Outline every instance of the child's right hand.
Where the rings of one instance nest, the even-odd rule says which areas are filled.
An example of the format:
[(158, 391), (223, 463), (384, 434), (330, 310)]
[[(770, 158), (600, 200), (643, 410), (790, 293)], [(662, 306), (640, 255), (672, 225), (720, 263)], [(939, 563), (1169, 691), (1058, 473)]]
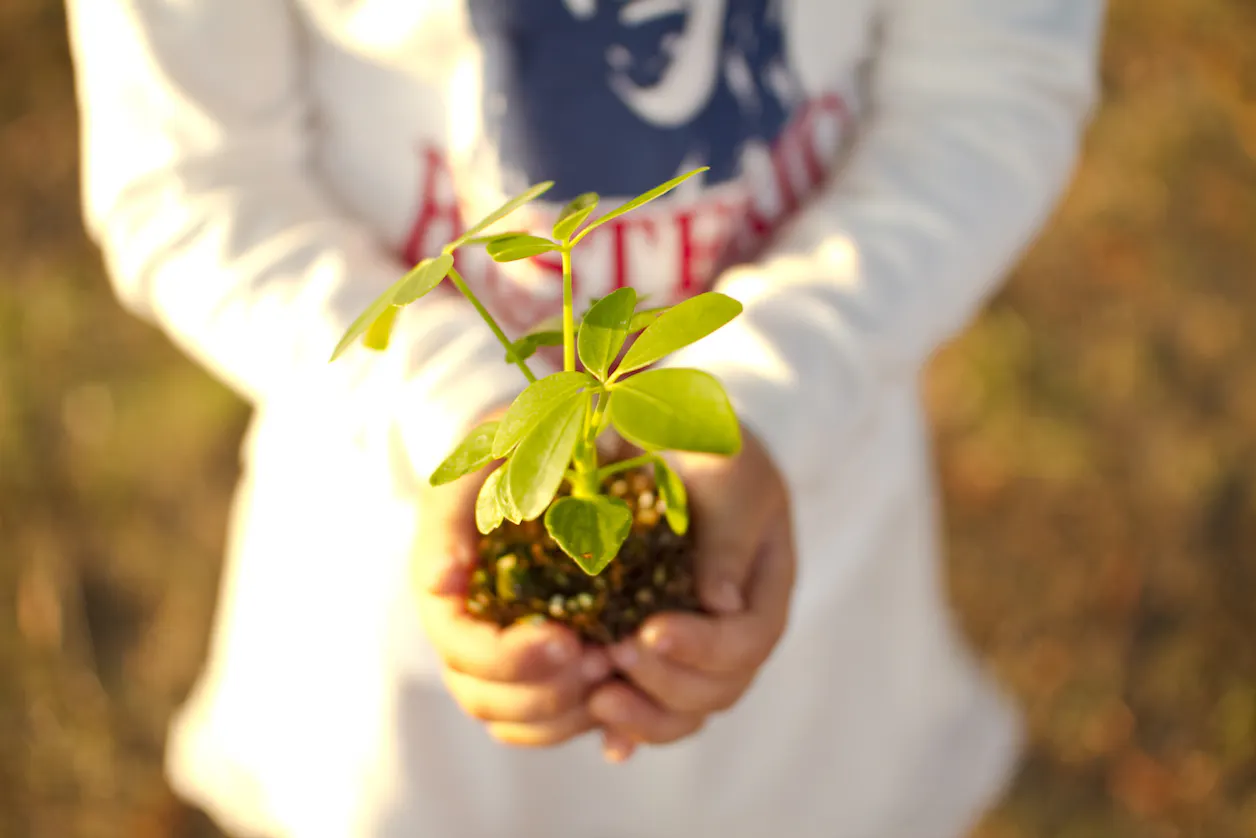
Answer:
[(557, 624), (519, 625), (504, 629), (471, 617), (465, 609), (465, 594), (479, 539), (474, 523), (474, 501), (488, 470), (426, 493), (423, 513), (427, 543), (419, 544), (415, 564), (419, 615), (430, 640), (443, 661), (445, 682), (456, 701), (469, 715), (485, 722), (491, 735), (505, 744), (528, 747), (554, 746), (598, 727), (589, 714), (586, 700), (591, 689), (605, 680), (611, 668), (605, 651), (584, 647), (574, 632)]

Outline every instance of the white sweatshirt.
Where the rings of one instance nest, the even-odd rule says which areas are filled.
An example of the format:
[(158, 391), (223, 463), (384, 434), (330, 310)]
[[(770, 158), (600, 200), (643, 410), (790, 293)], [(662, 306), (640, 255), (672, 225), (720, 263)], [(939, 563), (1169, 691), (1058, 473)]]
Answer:
[[(279, 838), (532, 838), (764, 838), (955, 838), (994, 799), (1016, 758), (1017, 719), (965, 652), (946, 611), (918, 374), (932, 351), (964, 326), (1047, 217), (1069, 175), (1093, 95), (1101, 0), (68, 0), (83, 120), (86, 221), (103, 250), (120, 299), (255, 405), (211, 653), (197, 688), (171, 730), (167, 768), (174, 787), (240, 835)], [(662, 304), (713, 286), (746, 303), (740, 319), (669, 361), (719, 375), (743, 419), (767, 443), (793, 495), (800, 568), (789, 631), (747, 697), (693, 738), (614, 767), (602, 764), (594, 736), (539, 753), (499, 747), (447, 697), (407, 592), (406, 569), (422, 517), (423, 480), (477, 415), (524, 384), (471, 307), (453, 293), (433, 295), (402, 313), (392, 349), (381, 355), (357, 347), (331, 366), (326, 360), (348, 322), (412, 262), (433, 252), (508, 194), (544, 178), (558, 181), (546, 201), (509, 223), (543, 230), (565, 198), (593, 189), (609, 204), (703, 163), (706, 179), (601, 230), (576, 258), (577, 295), (585, 299), (626, 283)], [(471, 255), (459, 257), (466, 277), (512, 332), (554, 311), (561, 293), (558, 267), (541, 259), (502, 269)]]

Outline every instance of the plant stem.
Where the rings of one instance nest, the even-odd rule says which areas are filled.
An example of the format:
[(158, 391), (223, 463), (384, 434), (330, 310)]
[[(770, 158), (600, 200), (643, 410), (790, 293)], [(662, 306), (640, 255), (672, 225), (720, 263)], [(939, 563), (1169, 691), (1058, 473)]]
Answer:
[[(499, 340), (508, 354), (512, 352), (512, 343), (499, 326), (491, 315), (470, 289), (455, 268), (450, 268), (449, 277), (455, 286), (471, 303)], [(514, 361), (529, 383), (534, 383), (537, 379), (523, 359), (518, 359)]]
[(594, 431), (594, 439), (600, 437), (610, 424), (610, 416), (609, 411), (603, 408), (600, 413)]
[(582, 435), (576, 448), (574, 463), (574, 477), (571, 481), (573, 496), (587, 498), (596, 496), (599, 492), (600, 487), (595, 426), (596, 411), (594, 405), (594, 396), (590, 396), (586, 403)]
[(576, 354), (574, 321), (573, 282), (571, 254), (571, 245), (561, 248), (563, 279), (563, 327), (564, 371), (574, 371)]
[(653, 464), (657, 458), (652, 454), (646, 454), (640, 456), (619, 462), (601, 468), (597, 471), (597, 475), (599, 482), (605, 478), (624, 471), (628, 471), (641, 466)]

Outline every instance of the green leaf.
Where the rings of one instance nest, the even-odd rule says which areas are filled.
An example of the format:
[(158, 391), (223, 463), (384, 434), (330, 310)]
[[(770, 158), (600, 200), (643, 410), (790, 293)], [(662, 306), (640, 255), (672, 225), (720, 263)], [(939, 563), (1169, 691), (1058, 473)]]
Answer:
[(501, 263), (517, 261), (559, 249), (553, 241), (540, 237), (526, 234), (507, 234), (491, 239), (486, 248), (488, 255), (495, 261)]
[(460, 239), (460, 246), (486, 245), (494, 240), (503, 236), (514, 235), (527, 235), (526, 231), (506, 231), (498, 233), (477, 236), (464, 240)]
[(580, 325), (577, 342), (579, 357), (585, 368), (600, 380), (605, 380), (611, 365), (617, 357), (626, 339), (636, 300), (636, 291), (629, 287), (618, 289), (599, 300), (589, 311)]
[(638, 336), (616, 371), (616, 376), (648, 366), (675, 351), (695, 342), (719, 329), (740, 314), (743, 308), (740, 302), (723, 294), (710, 292), (695, 296), (667, 309)]
[(491, 472), (482, 486), (477, 496), (475, 511), (477, 529), (482, 534), (486, 535), (500, 527), (505, 517), (499, 497), (500, 483), (505, 472), (505, 467), (501, 466)]
[(504, 457), (529, 433), (552, 412), (593, 382), (586, 373), (562, 370), (545, 377), (531, 384), (515, 399), (502, 418), (491, 448), (494, 457)]
[(509, 475), (514, 460), (509, 460), (501, 467), (502, 477), (498, 480), (497, 497), (499, 506), (505, 518), (515, 524), (521, 523), (523, 519), (521, 512), (511, 493)]
[(544, 523), (550, 534), (564, 551), (575, 560), (588, 575), (596, 576), (614, 559), (631, 530), (633, 516), (627, 504), (618, 499), (600, 495), (590, 498), (564, 497), (553, 504), (546, 513)]
[(505, 479), (510, 498), (523, 520), (532, 520), (541, 514), (553, 499), (571, 462), (573, 451), (585, 417), (586, 401), (580, 393), (569, 397), (546, 415), (520, 442), (511, 459)]
[(585, 228), (576, 239), (577, 241), (598, 227), (616, 218), (636, 209), (653, 200), (662, 196), (693, 176), (699, 173), (707, 171), (710, 167), (702, 167), (672, 179), (627, 202), (596, 219)]
[(634, 314), (628, 328), (629, 334), (634, 334), (643, 330), (656, 321), (661, 314), (669, 309), (669, 307), (658, 307), (638, 311)]
[(739, 424), (726, 394), (719, 381), (707, 373), (690, 369), (662, 369), (640, 373), (613, 386), (608, 410), (612, 424), (626, 440), (648, 450), (675, 450), (730, 455), (737, 453), (741, 444)]
[(654, 464), (656, 485), (665, 505), (665, 517), (673, 532), (683, 536), (688, 529), (689, 515), (686, 490), (681, 478), (659, 457)]
[(363, 335), (380, 317), (385, 315), (391, 306), (398, 287), (404, 279), (392, 285), (369, 305), (353, 322), (346, 330), (330, 357), (329, 362), (335, 361), (355, 340)]
[[(382, 317), (386, 315), (390, 306), (407, 304), (416, 300), (436, 286), (447, 274), (453, 263), (452, 257), (443, 255), (434, 259), (425, 259), (384, 291), (360, 314), (346, 330), (328, 361), (335, 361), (355, 340), (366, 332)], [(371, 340), (378, 341), (378, 335)]]
[(553, 227), (552, 233), (555, 239), (561, 241), (566, 241), (587, 218), (598, 204), (599, 196), (595, 193), (589, 192), (577, 196), (568, 203), (560, 213)]
[(512, 348), (506, 352), (506, 363), (513, 363), (517, 357), (521, 360), (525, 360), (533, 355), (539, 347), (562, 345), (563, 339), (563, 319), (561, 313), (546, 318), (533, 325), (525, 334), (512, 344)]
[(475, 239), (487, 229), (519, 208), (535, 199), (550, 189), (554, 184), (551, 180), (535, 185), (509, 200), (469, 229), (460, 237), (446, 246), (443, 251), (449, 253)]
[(434, 258), (423, 260), (404, 277), (398, 285), (396, 295), (393, 300), (394, 305), (402, 306), (412, 303), (428, 293), (440, 284), (452, 268), (454, 263), (453, 257), (446, 253)]
[(548, 332), (538, 332), (527, 335), (512, 343), (510, 349), (506, 352), (505, 359), (507, 363), (513, 363), (517, 360), (528, 360), (541, 346), (561, 346), (563, 342), (563, 333), (559, 331), (552, 331)]
[(499, 427), (499, 421), (489, 421), (476, 427), (432, 474), (429, 481), (432, 486), (440, 486), (451, 482), (465, 475), (478, 470), (493, 460), (492, 444)]
[(392, 305), (387, 308), (369, 327), (363, 339), (364, 346), (377, 351), (384, 351), (388, 347), (399, 310), (398, 306)]

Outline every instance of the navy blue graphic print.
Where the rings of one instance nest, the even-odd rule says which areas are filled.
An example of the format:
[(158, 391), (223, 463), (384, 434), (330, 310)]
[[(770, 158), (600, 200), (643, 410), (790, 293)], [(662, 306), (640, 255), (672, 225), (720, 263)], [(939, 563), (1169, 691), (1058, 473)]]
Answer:
[(485, 129), (505, 168), (532, 183), (547, 179), (557, 182), (548, 199), (565, 200), (587, 190), (615, 197), (635, 194), (678, 174), (683, 167), (710, 166), (708, 185), (736, 178), (742, 149), (750, 140), (774, 141), (788, 122), (797, 85), (786, 63), (778, 0), (469, 0), (472, 25), (485, 54), (483, 110)]

